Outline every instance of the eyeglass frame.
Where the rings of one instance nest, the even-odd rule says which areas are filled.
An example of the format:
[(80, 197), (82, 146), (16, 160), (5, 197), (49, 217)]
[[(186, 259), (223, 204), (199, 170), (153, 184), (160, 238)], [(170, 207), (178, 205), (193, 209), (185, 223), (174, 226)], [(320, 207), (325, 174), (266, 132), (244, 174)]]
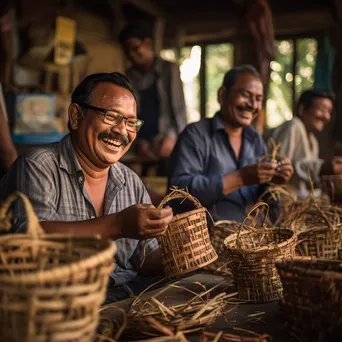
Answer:
[[(128, 131), (136, 133), (140, 130), (144, 123), (144, 120), (143, 120), (136, 118), (128, 118), (121, 114), (117, 113), (115, 114), (118, 116), (120, 116), (120, 118), (117, 124), (113, 124), (106, 121), (107, 112), (110, 111), (115, 112), (115, 110), (113, 109), (106, 109), (94, 106), (89, 104), (81, 103), (76, 103), (81, 107), (87, 109), (93, 110), (98, 112), (103, 115), (103, 122), (114, 127), (119, 125), (122, 121), (124, 118), (125, 120), (125, 127)], [(133, 131), (127, 127), (127, 120), (130, 120), (128, 119), (133, 119), (137, 120), (137, 122), (141, 123), (140, 127), (136, 130)]]

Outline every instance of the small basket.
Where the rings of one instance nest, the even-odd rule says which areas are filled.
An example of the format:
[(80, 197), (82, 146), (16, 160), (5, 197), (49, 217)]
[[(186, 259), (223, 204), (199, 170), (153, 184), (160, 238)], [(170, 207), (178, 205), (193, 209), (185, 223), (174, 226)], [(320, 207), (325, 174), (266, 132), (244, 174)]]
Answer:
[[(238, 232), (229, 236), (224, 240), (225, 250), (227, 257), (231, 262), (229, 265), (232, 271), (233, 276), (239, 295), (239, 299), (247, 302), (262, 303), (272, 301), (281, 298), (282, 292), (282, 286), (275, 265), (275, 261), (294, 256), (297, 239), (296, 233), (289, 229), (281, 228), (266, 228), (264, 223), (268, 215), (269, 207), (265, 202), (258, 202), (250, 211), (241, 224)], [(266, 212), (262, 226), (264, 228), (255, 229), (256, 219), (250, 226), (246, 226), (245, 222), (254, 211), (258, 210), (256, 215), (257, 216), (261, 206), (266, 206)]]
[(211, 241), (214, 248), (218, 256), (218, 259), (212, 263), (204, 267), (205, 270), (213, 274), (225, 276), (232, 274), (228, 264), (229, 264), (230, 260), (227, 260), (227, 256), (224, 252), (225, 248), (224, 247), (224, 242), (225, 238), (232, 234), (237, 232), (241, 224), (241, 223), (234, 221), (226, 220), (222, 220), (214, 223), (214, 225), (211, 230)]
[(191, 200), (195, 205), (198, 208), (175, 216), (169, 226), (165, 233), (157, 238), (159, 244), (164, 270), (166, 276), (174, 276), (188, 273), (203, 267), (215, 261), (218, 257), (211, 243), (207, 223), (206, 216), (207, 210), (203, 208), (198, 200), (185, 191), (177, 188), (172, 188), (172, 190), (162, 201), (158, 207), (161, 208), (169, 201), (179, 198)]
[(300, 242), (297, 247), (297, 256), (308, 256), (333, 260), (338, 258), (342, 247), (342, 224), (340, 220), (341, 211), (337, 208), (333, 206), (324, 204), (320, 204), (314, 199), (311, 204), (303, 209), (300, 209), (295, 217), (289, 225), (291, 229), (297, 232)]
[(32, 207), (27, 197), (20, 193), (14, 193), (7, 199), (0, 211), (0, 230), (10, 230), (10, 215), (8, 211), (13, 202), (18, 198), (23, 200), (28, 219), (27, 234), (9, 234), (0, 236), (0, 340), (8, 342), (59, 342), (91, 342), (95, 336), (99, 317), (98, 311), (105, 298), (109, 274), (113, 270), (115, 246), (112, 241), (98, 237), (77, 237), (59, 234), (44, 234)]
[(323, 191), (327, 193), (331, 201), (331, 202), (338, 203), (342, 203), (342, 175), (326, 175), (321, 177), (321, 187)]
[(281, 302), (281, 306), (288, 317), (294, 335), (301, 341), (341, 341), (342, 333), (342, 266), (341, 262), (332, 260), (321, 260), (305, 258), (295, 258), (295, 259), (278, 262), (276, 264), (283, 286), (283, 299)]

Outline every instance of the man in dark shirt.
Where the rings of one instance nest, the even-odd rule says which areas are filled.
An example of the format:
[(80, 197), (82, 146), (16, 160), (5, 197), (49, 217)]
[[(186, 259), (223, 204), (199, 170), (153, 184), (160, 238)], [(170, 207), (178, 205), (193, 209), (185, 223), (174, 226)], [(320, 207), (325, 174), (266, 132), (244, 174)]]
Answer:
[(208, 208), (215, 220), (225, 219), (229, 220), (242, 221), (248, 208), (255, 203), (264, 190), (267, 182), (283, 183), (289, 180), (293, 172), (291, 162), (286, 158), (278, 162), (270, 160), (263, 162), (259, 161), (260, 157), (268, 153), (262, 137), (250, 125), (261, 109), (263, 100), (263, 86), (258, 72), (251, 66), (247, 65), (231, 69), (225, 76), (222, 87), (218, 90), (218, 100), (221, 106), (220, 110), (212, 119), (204, 119), (188, 126), (180, 136), (171, 157), (169, 184), (187, 188), (192, 195), (198, 198), (203, 205)]
[[(186, 109), (184, 95), (178, 65), (164, 60), (155, 54), (153, 49), (152, 32), (148, 26), (137, 24), (131, 24), (124, 28), (120, 34), (119, 39), (127, 56), (132, 63), (132, 67), (127, 71), (127, 75), (138, 94), (138, 115), (145, 123), (136, 142), (136, 147), (137, 155), (146, 161), (150, 161), (154, 163), (158, 161), (158, 166), (157, 175), (166, 177), (167, 161), (174, 147), (179, 133), (183, 130), (186, 125)], [(145, 168), (142, 176), (146, 175), (147, 169)]]

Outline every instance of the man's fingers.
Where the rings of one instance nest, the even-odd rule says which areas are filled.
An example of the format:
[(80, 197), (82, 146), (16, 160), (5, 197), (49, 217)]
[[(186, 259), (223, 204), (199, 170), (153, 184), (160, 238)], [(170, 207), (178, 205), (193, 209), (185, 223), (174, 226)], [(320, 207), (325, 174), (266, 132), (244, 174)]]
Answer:
[(149, 209), (146, 211), (146, 215), (149, 219), (153, 220), (157, 219), (161, 219), (167, 217), (171, 215), (172, 217), (172, 208), (168, 207), (164, 208), (153, 208)]
[(258, 164), (258, 168), (264, 170), (271, 170), (275, 169), (277, 164), (272, 162), (266, 162), (264, 163), (260, 163)]

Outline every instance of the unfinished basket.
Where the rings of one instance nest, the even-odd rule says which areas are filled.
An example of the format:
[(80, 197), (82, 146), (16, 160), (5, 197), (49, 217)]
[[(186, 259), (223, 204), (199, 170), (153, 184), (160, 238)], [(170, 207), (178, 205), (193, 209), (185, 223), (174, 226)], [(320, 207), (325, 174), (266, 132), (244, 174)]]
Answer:
[(113, 270), (115, 246), (112, 241), (98, 237), (79, 237), (57, 234), (39, 234), (43, 231), (27, 197), (20, 193), (14, 193), (7, 199), (0, 211), (0, 230), (8, 231), (10, 227), (10, 219), (9, 208), (17, 198), (24, 202), (28, 220), (27, 234), (9, 234), (0, 236), (0, 340), (8, 342), (81, 342), (93, 342), (98, 322), (98, 311), (105, 298), (109, 274)]
[(342, 175), (326, 175), (321, 177), (321, 187), (323, 191), (327, 193), (331, 201), (334, 202), (341, 203), (342, 201)]
[(212, 263), (204, 267), (205, 270), (211, 273), (224, 276), (231, 275), (231, 271), (229, 265), (230, 260), (227, 260), (227, 256), (224, 252), (224, 242), (225, 238), (232, 234), (237, 232), (241, 224), (235, 221), (226, 220), (222, 220), (214, 223), (214, 225), (211, 230), (211, 236), (210, 234), (212, 244), (218, 256), (218, 259)]
[(175, 216), (169, 226), (165, 233), (157, 238), (159, 244), (165, 275), (167, 276), (184, 274), (201, 268), (211, 263), (217, 259), (217, 255), (211, 243), (206, 218), (206, 209), (202, 207), (199, 201), (184, 190), (173, 188), (171, 193), (166, 196), (159, 205), (159, 209), (171, 200), (179, 198), (191, 200), (198, 209), (192, 210)]
[[(269, 209), (268, 205), (263, 202), (258, 202), (250, 211), (241, 224), (238, 232), (229, 236), (224, 240), (225, 252), (231, 262), (229, 265), (232, 271), (233, 276), (239, 295), (239, 299), (249, 302), (267, 302), (279, 299), (282, 293), (282, 286), (275, 265), (275, 261), (294, 256), (297, 238), (296, 233), (289, 229), (281, 228), (266, 228), (264, 223), (267, 217)], [(254, 211), (259, 209), (261, 207), (266, 207), (266, 212), (261, 228), (255, 229), (256, 220), (250, 225), (245, 225), (245, 222)]]
[(283, 286), (283, 298), (281, 305), (287, 315), (291, 325), (294, 336), (299, 340), (304, 341), (341, 341), (342, 335), (342, 264), (338, 261), (321, 260), (305, 258), (294, 258), (296, 259), (277, 262), (276, 264)]

